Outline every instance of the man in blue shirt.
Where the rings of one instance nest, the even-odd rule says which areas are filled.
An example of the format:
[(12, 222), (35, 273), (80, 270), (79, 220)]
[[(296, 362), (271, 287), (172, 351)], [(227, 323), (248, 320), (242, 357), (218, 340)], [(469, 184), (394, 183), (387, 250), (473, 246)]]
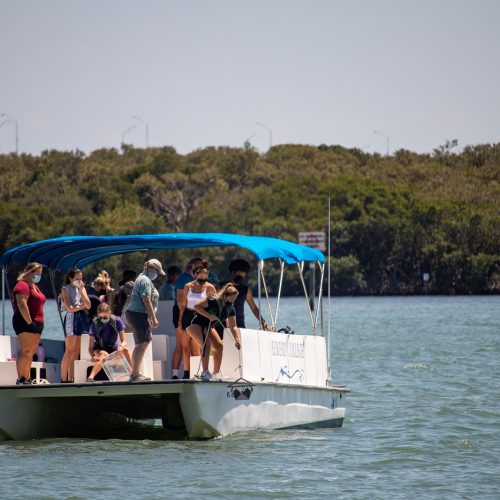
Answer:
[(170, 266), (166, 271), (166, 277), (167, 281), (159, 288), (159, 300), (171, 300), (175, 301), (176, 297), (176, 289), (175, 285), (177, 280), (182, 273), (182, 271), (176, 266)]

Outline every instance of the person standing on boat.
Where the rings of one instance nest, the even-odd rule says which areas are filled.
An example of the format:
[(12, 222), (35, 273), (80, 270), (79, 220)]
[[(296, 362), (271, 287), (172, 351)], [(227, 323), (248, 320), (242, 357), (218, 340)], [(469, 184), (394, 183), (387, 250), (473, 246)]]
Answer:
[(17, 282), (13, 290), (13, 303), (14, 313), (12, 321), (14, 330), (16, 334), (19, 344), (19, 351), (16, 360), (16, 364), (18, 377), (16, 381), (16, 385), (31, 384), (30, 372), (32, 360), (40, 340), (44, 325), (44, 305), (46, 297), (36, 284), (40, 282), (42, 271), (42, 265), (35, 262), (31, 262), (18, 277)]
[(200, 352), (196, 343), (193, 343), (190, 336), (179, 321), (180, 313), (179, 302), (182, 301), (185, 285), (194, 279), (193, 269), (201, 265), (207, 265), (201, 257), (194, 257), (187, 264), (184, 271), (177, 279), (175, 283), (176, 292), (175, 301), (172, 312), (173, 324), (176, 331), (176, 344), (172, 360), (172, 378), (178, 379), (181, 361), (184, 361), (184, 378), (190, 378), (189, 370), (190, 368), (190, 355), (199, 356)]
[(63, 305), (67, 312), (64, 320), (65, 340), (65, 351), (61, 363), (61, 382), (72, 382), (74, 379), (74, 362), (78, 359), (80, 352), (80, 345), (81, 335), (89, 333), (89, 321), (88, 312), (91, 307), (91, 303), (84, 285), (82, 270), (74, 268), (67, 273), (64, 285), (61, 292)]
[(101, 361), (109, 355), (117, 351), (121, 351), (131, 366), (132, 362), (126, 342), (123, 322), (120, 318), (112, 314), (110, 306), (106, 303), (101, 303), (97, 309), (97, 316), (92, 323), (89, 334), (89, 353), (95, 364), (86, 382), (94, 382), (94, 378), (102, 368)]
[(228, 266), (232, 277), (232, 281), (239, 293), (234, 305), (236, 313), (236, 323), (239, 328), (245, 328), (245, 302), (248, 304), (252, 312), (259, 322), (259, 323), (263, 330), (269, 330), (268, 326), (262, 317), (259, 309), (255, 303), (251, 289), (249, 287), (244, 281), (250, 271), (250, 265), (245, 259), (233, 259)]
[[(196, 314), (187, 330), (192, 337), (202, 348), (202, 363), (203, 371), (200, 378), (205, 382), (211, 379), (222, 380), (222, 375), (220, 369), (222, 358), (222, 350), (218, 353), (217, 346), (222, 344), (224, 329), (226, 322), (232, 333), (236, 348), (241, 349), (239, 331), (236, 325), (236, 315), (234, 307), (234, 303), (238, 295), (238, 291), (232, 283), (227, 283), (214, 297), (201, 299), (194, 307)], [(212, 375), (208, 369), (210, 348), (213, 344), (216, 349), (216, 354), (214, 357), (214, 374)]]
[[(216, 290), (214, 285), (208, 282), (209, 272), (205, 262), (201, 264), (192, 271), (195, 279), (184, 286), (179, 303), (180, 316), (179, 320), (183, 330), (187, 332), (188, 327), (190, 326), (195, 314), (194, 306), (201, 300), (216, 295)], [(222, 343), (214, 341), (214, 347), (217, 353), (222, 357)], [(186, 365), (186, 359), (185, 357), (184, 371), (188, 378), (190, 370), (190, 365)], [(190, 356), (186, 357), (189, 361)]]
[(127, 321), (126, 314), (128, 307), (135, 280), (137, 276), (137, 272), (133, 270), (127, 269), (122, 272), (122, 281), (120, 281), (118, 291), (115, 296), (114, 307), (113, 311), (115, 315), (121, 318), (125, 326), (125, 332), (130, 333), (133, 331)]
[(89, 320), (92, 321), (97, 315), (97, 309), (100, 304), (106, 301), (102, 299), (106, 297), (106, 286), (105, 281), (102, 277), (98, 276), (94, 280), (91, 287), (86, 288), (89, 299), (91, 303), (91, 306), (89, 310)]
[(159, 324), (156, 314), (158, 304), (159, 294), (153, 283), (158, 275), (165, 276), (165, 273), (159, 260), (155, 259), (151, 259), (145, 262), (144, 269), (139, 275), (135, 281), (126, 315), (128, 322), (132, 328), (135, 343), (135, 347), (132, 356), (132, 372), (130, 378), (131, 382), (151, 380), (140, 373), (140, 370), (145, 352), (149, 344), (152, 340), (152, 328), (157, 328)]
[(175, 301), (176, 295), (176, 289), (175, 284), (182, 272), (177, 266), (170, 266), (166, 271), (166, 281), (159, 289), (159, 300), (162, 301), (168, 300)]

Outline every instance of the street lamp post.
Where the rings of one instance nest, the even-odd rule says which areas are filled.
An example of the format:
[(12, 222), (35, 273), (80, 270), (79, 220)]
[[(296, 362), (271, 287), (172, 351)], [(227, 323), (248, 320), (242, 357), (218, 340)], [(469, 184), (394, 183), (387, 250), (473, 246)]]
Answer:
[(256, 134), (254, 134), (250, 136), (244, 141), (244, 147), (247, 148), (251, 146), (252, 146), (251, 141), (254, 137), (258, 137), (258, 135)]
[(382, 132), (376, 130), (372, 132), (375, 134), (378, 134), (382, 136), (386, 141), (386, 156), (389, 156), (390, 149), (389, 148), (389, 137), (382, 133)]
[(121, 144), (124, 145), (125, 143), (125, 136), (132, 130), (138, 128), (134, 125), (124, 131), (121, 135), (122, 139)]
[(145, 142), (146, 148), (148, 147), (149, 137), (149, 128), (148, 124), (140, 117), (135, 115), (131, 118), (137, 120), (142, 123), (145, 128)]
[(269, 134), (269, 148), (273, 147), (272, 146), (272, 129), (271, 129), (264, 124), (260, 122), (256, 122), (256, 125), (259, 126), (260, 126), (267, 130)]
[(18, 121), (9, 115), (5, 113), (0, 113), (0, 117), (4, 117), (7, 118), (0, 126), (7, 123), (14, 123), (15, 125), (15, 149), (16, 155), (18, 154), (19, 150), (19, 136), (18, 125)]

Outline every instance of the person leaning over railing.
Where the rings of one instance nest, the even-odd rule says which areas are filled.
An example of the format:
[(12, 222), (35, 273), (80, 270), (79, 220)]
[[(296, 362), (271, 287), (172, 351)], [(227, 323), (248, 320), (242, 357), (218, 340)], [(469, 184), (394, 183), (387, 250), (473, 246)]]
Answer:
[(13, 303), (14, 313), (12, 321), (14, 330), (16, 334), (19, 344), (19, 351), (16, 359), (17, 377), (16, 385), (31, 384), (30, 372), (32, 360), (39, 343), (44, 326), (44, 304), (46, 300), (45, 296), (38, 286), (42, 273), (42, 265), (32, 261), (17, 278), (17, 283), (13, 290)]
[(200, 378), (205, 381), (212, 379), (218, 380), (222, 379), (222, 375), (220, 371), (222, 356), (222, 351), (214, 357), (214, 374), (212, 375), (208, 369), (210, 348), (213, 342), (215, 346), (222, 344), (223, 339), (224, 329), (226, 322), (233, 335), (235, 343), (237, 349), (240, 349), (240, 338), (239, 331), (236, 325), (236, 320), (234, 303), (239, 293), (232, 283), (228, 283), (213, 297), (200, 300), (194, 307), (196, 313), (187, 331), (202, 348), (202, 361), (203, 371)]

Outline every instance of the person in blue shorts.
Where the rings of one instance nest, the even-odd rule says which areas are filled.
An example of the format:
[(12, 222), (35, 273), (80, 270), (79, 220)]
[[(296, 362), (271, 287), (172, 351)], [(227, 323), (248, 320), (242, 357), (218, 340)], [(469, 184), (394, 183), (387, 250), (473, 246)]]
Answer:
[(109, 304), (103, 303), (97, 307), (97, 316), (92, 322), (89, 334), (89, 353), (95, 364), (86, 382), (94, 382), (94, 378), (102, 368), (101, 361), (112, 353), (118, 351), (122, 351), (130, 365), (132, 364), (129, 350), (126, 343), (124, 322), (118, 317), (112, 314)]
[(80, 269), (74, 268), (67, 273), (61, 294), (62, 300), (62, 304), (66, 313), (64, 320), (65, 346), (65, 352), (61, 361), (61, 382), (72, 382), (74, 379), (74, 362), (78, 359), (80, 352), (80, 338), (82, 334), (87, 334), (89, 330), (89, 321), (88, 312), (91, 307), (91, 303), (84, 285), (83, 274)]

